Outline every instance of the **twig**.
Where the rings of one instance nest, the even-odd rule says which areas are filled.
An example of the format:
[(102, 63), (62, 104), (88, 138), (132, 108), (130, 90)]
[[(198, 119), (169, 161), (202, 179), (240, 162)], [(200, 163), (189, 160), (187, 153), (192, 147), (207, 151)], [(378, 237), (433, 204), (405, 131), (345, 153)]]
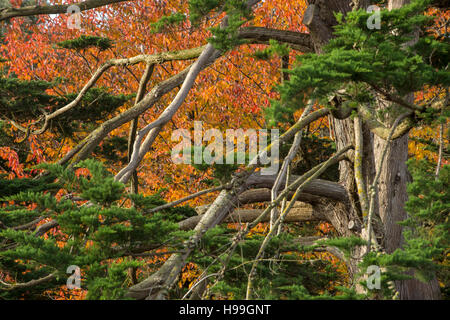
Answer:
[(275, 223), (274, 228), (269, 231), (262, 244), (255, 259), (256, 260), (252, 266), (252, 268), (248, 278), (246, 300), (251, 299), (253, 279), (256, 269), (258, 263), (258, 259), (261, 257), (274, 233), (275, 229), (281, 221), (288, 213), (291, 209), (298, 198), (303, 189), (313, 180), (319, 177), (328, 167), (337, 162), (340, 161), (344, 153), (348, 151), (353, 146), (348, 145), (326, 161), (315, 167), (309, 171), (296, 181), (299, 185), (296, 191), (287, 208), (282, 212), (280, 216)]
[(227, 184), (228, 185), (224, 185), (203, 190), (172, 202), (156, 207), (144, 212), (145, 214), (149, 214), (169, 208), (192, 199), (203, 195), (209, 193), (222, 190), (231, 187), (231, 185)]
[(440, 124), (439, 137), (439, 146), (438, 159), (436, 169), (435, 175), (437, 179), (438, 178), (441, 166), (443, 153), (443, 140), (444, 128), (444, 124), (442, 123)]
[(211, 274), (206, 276), (202, 278), (193, 285), (189, 290), (181, 299), (182, 300), (184, 300), (193, 290), (196, 287), (202, 282), (207, 279), (213, 276), (215, 276), (219, 274), (220, 273), (213, 273)]
[(363, 164), (362, 162), (363, 158), (363, 143), (362, 122), (360, 117), (356, 116), (354, 119), (355, 148), (354, 157), (354, 172), (358, 195), (360, 203), (363, 219), (367, 219), (369, 208), (367, 192), (363, 176), (362, 168)]
[[(287, 178), (287, 172), (290, 164), (294, 158), (297, 153), (301, 143), (301, 138), (304, 130), (300, 130), (295, 134), (294, 141), (290, 149), (288, 154), (284, 160), (271, 191), (272, 202), (276, 198), (279, 188), (283, 179)], [(315, 102), (311, 100), (308, 104), (301, 116), (299, 120), (300, 122), (306, 116), (310, 113)], [(276, 207), (271, 210), (270, 229), (272, 229), (275, 221), (278, 215), (278, 211)]]
[(10, 290), (27, 288), (52, 280), (56, 277), (57, 272), (54, 272), (42, 278), (32, 280), (24, 283), (9, 284), (1, 280), (0, 279), (0, 283), (7, 287), (8, 288), (4, 290)]

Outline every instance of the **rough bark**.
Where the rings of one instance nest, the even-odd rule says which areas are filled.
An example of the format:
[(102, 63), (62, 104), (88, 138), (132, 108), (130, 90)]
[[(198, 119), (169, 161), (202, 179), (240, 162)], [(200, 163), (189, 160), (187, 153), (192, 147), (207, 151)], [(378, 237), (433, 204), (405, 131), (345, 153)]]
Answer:
[(292, 49), (298, 50), (302, 52), (312, 52), (313, 48), (311, 40), (310, 35), (292, 31), (284, 30), (280, 30), (261, 27), (247, 27), (242, 29), (239, 33), (239, 38), (247, 39), (251, 40), (251, 43), (255, 43), (268, 44), (271, 39), (275, 40), (279, 42), (288, 44)]
[[(306, 186), (303, 192), (309, 194), (338, 201), (344, 202), (348, 202), (348, 196), (346, 190), (339, 184), (335, 182), (320, 179), (316, 179)], [(276, 175), (262, 175), (259, 173), (255, 173), (250, 176), (246, 182), (247, 188), (270, 188), (273, 186), (276, 179)], [(300, 177), (296, 175), (291, 175), (288, 181), (294, 181)], [(281, 191), (284, 187), (285, 178), (281, 180), (282, 182), (279, 189)]]
[[(291, 211), (289, 212), (284, 221), (287, 222), (299, 222), (310, 221), (325, 220), (325, 216), (321, 210), (315, 210), (313, 206), (302, 202), (297, 202)], [(253, 222), (262, 213), (262, 209), (235, 209), (232, 214), (229, 214), (221, 223), (242, 223)], [(179, 222), (180, 229), (185, 230), (190, 230), (194, 228), (198, 223), (202, 219), (203, 215), (194, 216)], [(269, 217), (267, 215), (261, 222), (269, 222)]]
[[(406, 219), (404, 204), (407, 199), (406, 186), (409, 176), (405, 162), (408, 156), (408, 132), (411, 127), (406, 120), (395, 135), (395, 140), (388, 146), (386, 159), (380, 175), (379, 188), (375, 212), (380, 216), (382, 224), (383, 246), (387, 252), (391, 252), (400, 247), (402, 242), (402, 228), (397, 222)], [(358, 221), (361, 214), (361, 207), (357, 200), (354, 169), (349, 162), (340, 162), (340, 183), (344, 186), (348, 193), (351, 205), (339, 203), (334, 207), (329, 218), (338, 232), (344, 236), (354, 233), (358, 234), (358, 228), (349, 231), (347, 222)], [(331, 37), (331, 33), (327, 34), (334, 22), (329, 19), (330, 13), (337, 8), (347, 10), (351, 7), (350, 1), (330, 1), (312, 0), (308, 2), (314, 6), (310, 10), (307, 22), (311, 33), (311, 37), (316, 53), (321, 53), (321, 48)], [(364, 141), (362, 167), (362, 180), (367, 185), (371, 185), (383, 150), (387, 142), (384, 134), (376, 135), (369, 130), (375, 127), (363, 114), (362, 134)], [(396, 287), (401, 299), (439, 299), (439, 289), (436, 279), (428, 283), (423, 283), (417, 280), (409, 280), (396, 283)], [(338, 150), (354, 140), (354, 130), (353, 121), (349, 119), (340, 120), (330, 116), (332, 129)], [(408, 0), (390, 0), (387, 6), (392, 10), (406, 4)], [(354, 259), (352, 266), (353, 272), (357, 270), (358, 259)], [(387, 133), (386, 127), (382, 132)], [(359, 252), (353, 254), (358, 257)]]

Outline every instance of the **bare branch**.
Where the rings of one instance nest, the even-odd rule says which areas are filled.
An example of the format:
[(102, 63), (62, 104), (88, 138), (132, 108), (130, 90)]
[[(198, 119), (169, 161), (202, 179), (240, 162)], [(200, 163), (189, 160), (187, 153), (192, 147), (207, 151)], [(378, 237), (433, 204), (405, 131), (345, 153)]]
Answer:
[(37, 279), (32, 280), (24, 283), (20, 283), (10, 284), (0, 280), (0, 284), (2, 284), (8, 288), (5, 290), (13, 290), (18, 289), (29, 288), (40, 284), (46, 282), (50, 281), (54, 279), (55, 279), (57, 273), (55, 272), (44, 277)]
[(137, 133), (135, 142), (133, 146), (133, 151), (131, 159), (128, 165), (119, 172), (115, 177), (115, 179), (122, 182), (126, 182), (130, 176), (130, 172), (134, 171), (143, 157), (147, 151), (149, 146), (146, 143), (141, 146), (141, 142), (145, 135), (152, 129), (165, 125), (173, 116), (182, 104), (187, 96), (194, 83), (197, 76), (200, 72), (207, 64), (209, 59), (214, 56), (218, 57), (217, 53), (220, 53), (210, 44), (208, 44), (203, 51), (197, 60), (192, 66), (187, 74), (182, 86), (171, 103), (158, 118), (158, 119), (149, 124)]
[[(286, 216), (285, 221), (288, 222), (298, 222), (311, 221), (326, 220), (326, 219), (322, 212), (314, 209), (311, 205), (305, 204), (306, 203), (297, 202), (296, 207)], [(225, 218), (221, 223), (252, 223), (263, 213), (263, 209), (235, 209), (232, 214)], [(194, 228), (202, 218), (204, 215), (198, 215), (186, 219), (179, 222), (179, 226), (181, 230), (190, 230)], [(265, 215), (263, 219), (259, 222), (268, 222), (269, 219), (268, 215)]]
[(200, 191), (200, 192), (195, 193), (188, 196), (172, 202), (156, 207), (145, 212), (145, 214), (149, 214), (169, 208), (177, 205), (187, 201), (209, 193), (222, 190), (230, 187), (230, 185), (226, 185), (224, 186), (220, 186)]
[(368, 214), (369, 208), (368, 201), (367, 192), (365, 184), (363, 177), (363, 144), (362, 121), (357, 115), (354, 119), (355, 148), (354, 159), (354, 172), (358, 195), (362, 212), (363, 219), (366, 219)]
[[(113, 66), (127, 66), (139, 63), (144, 62), (148, 65), (160, 64), (166, 62), (176, 60), (187, 60), (195, 58), (199, 56), (205, 46), (195, 48), (171, 52), (165, 52), (149, 55), (139, 55), (134, 57), (122, 59), (112, 59), (106, 62), (98, 68), (94, 74), (82, 89), (74, 100), (63, 107), (49, 114), (44, 114), (44, 124), (41, 129), (30, 132), (29, 125), (26, 129), (10, 119), (11, 124), (12, 124), (20, 130), (28, 134), (38, 135), (44, 133), (50, 124), (50, 120), (55, 118), (77, 106), (90, 88), (92, 88), (104, 72)], [(140, 95), (142, 95), (139, 100), (140, 101), (145, 93), (144, 89)]]
[[(274, 185), (272, 188), (272, 201), (276, 199), (278, 190), (281, 185), (281, 181), (287, 177), (286, 182), (286, 186), (287, 188), (289, 178), (288, 174), (288, 169), (292, 160), (293, 160), (298, 151), (300, 147), (301, 139), (304, 130), (300, 130), (295, 134), (294, 141), (286, 157), (283, 161), (282, 166), (275, 181)], [(278, 215), (278, 211), (276, 207), (274, 207), (271, 212), (270, 226), (271, 230), (275, 221)], [(301, 121), (311, 110), (314, 104), (314, 101), (310, 101), (301, 116), (299, 120)]]
[[(343, 159), (343, 155), (353, 146), (350, 145), (345, 147), (338, 152), (332, 157), (326, 161), (316, 166), (312, 169), (307, 172), (291, 185), (285, 191), (293, 188), (297, 188), (293, 197), (287, 208), (283, 211), (274, 224), (273, 228), (269, 232), (266, 236), (260, 248), (253, 264), (250, 272), (248, 278), (247, 291), (246, 296), (246, 300), (251, 299), (253, 278), (255, 274), (256, 268), (258, 261), (264, 252), (278, 225), (283, 222), (286, 216), (292, 208), (299, 195), (302, 191), (306, 185), (307, 185), (313, 180), (320, 176), (328, 167), (338, 162)], [(285, 197), (285, 192), (280, 194), (278, 201)], [(274, 205), (272, 202), (269, 207)]]
[(57, 221), (56, 220), (52, 220), (38, 227), (34, 235), (37, 237), (38, 236), (40, 236), (44, 234), (49, 230), (53, 228), (58, 226), (59, 225)]
[(15, 17), (33, 16), (37, 15), (52, 14), (56, 14), (67, 13), (67, 9), (72, 5), (77, 5), (80, 9), (80, 11), (84, 11), (104, 6), (111, 4), (123, 2), (128, 1), (134, 1), (132, 0), (89, 0), (77, 3), (72, 3), (60, 5), (42, 6), (41, 5), (29, 6), (18, 8), (0, 8), (0, 21)]
[(307, 53), (308, 52), (313, 52), (313, 47), (310, 35), (305, 33), (301, 33), (292, 31), (282, 30), (260, 27), (245, 27), (239, 31), (238, 35), (240, 38), (249, 39), (251, 43), (255, 43), (268, 44), (271, 39), (275, 40), (282, 43), (288, 44), (292, 48), (299, 51)]
[[(140, 80), (139, 86), (135, 101), (135, 105), (141, 101), (145, 94), (147, 84), (151, 77), (153, 73), (155, 64), (149, 64), (147, 63), (146, 67), (142, 76)], [(139, 116), (133, 119), (129, 130), (128, 145), (128, 161), (130, 161), (132, 153), (132, 147), (134, 143), (138, 126), (138, 122)], [(138, 171), (134, 170), (131, 181), (131, 192), (137, 194), (138, 192), (138, 179), (137, 172)]]

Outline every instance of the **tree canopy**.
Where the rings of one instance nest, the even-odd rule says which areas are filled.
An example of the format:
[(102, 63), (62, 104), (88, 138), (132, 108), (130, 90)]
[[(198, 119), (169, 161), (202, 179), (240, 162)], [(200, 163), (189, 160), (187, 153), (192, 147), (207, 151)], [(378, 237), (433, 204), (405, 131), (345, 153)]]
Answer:
[[(448, 299), (450, 282), (448, 266), (450, 194), (449, 139), (449, 1), (409, 0), (368, 1), (364, 0), (267, 0), (87, 0), (82, 2), (18, 0), (0, 1), (0, 299)], [(173, 160), (179, 150), (191, 156), (184, 164)], [(260, 147), (255, 154), (251, 148), (252, 141)], [(176, 149), (187, 138), (190, 144)]]

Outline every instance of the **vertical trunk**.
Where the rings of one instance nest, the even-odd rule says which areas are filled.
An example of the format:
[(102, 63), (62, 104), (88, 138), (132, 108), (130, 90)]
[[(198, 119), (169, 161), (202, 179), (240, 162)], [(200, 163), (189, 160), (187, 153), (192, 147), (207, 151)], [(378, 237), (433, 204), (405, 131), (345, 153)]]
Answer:
[[(408, 156), (408, 134), (393, 141), (388, 148), (385, 162), (381, 170), (380, 181), (378, 191), (379, 213), (381, 219), (384, 226), (384, 249), (389, 253), (402, 246), (402, 227), (397, 223), (407, 218), (407, 214), (404, 209), (404, 205), (407, 199), (406, 186), (409, 181), (409, 176), (405, 162)], [(440, 299), (440, 290), (438, 282), (435, 278), (427, 283), (415, 279), (396, 282), (396, 289), (399, 293), (399, 297), (404, 300), (431, 299)], [(386, 145), (386, 141), (380, 138), (375, 136), (374, 141), (374, 147), (375, 163), (379, 163), (382, 151)]]
[[(406, 218), (406, 213), (404, 209), (404, 205), (407, 198), (406, 187), (409, 177), (406, 165), (408, 154), (408, 133), (392, 142), (388, 148), (384, 164), (381, 170), (375, 214), (380, 217), (381, 223), (377, 233), (382, 235), (381, 244), (389, 254), (402, 245), (402, 228), (398, 223)], [(345, 208), (340, 205), (335, 207), (333, 212), (328, 213), (329, 219), (340, 234), (347, 237), (351, 233), (357, 233), (361, 231), (360, 226), (349, 231), (346, 223), (350, 221), (355, 222), (356, 227), (360, 222), (359, 216), (360, 212), (354, 179), (353, 164), (343, 161), (340, 165), (340, 183), (345, 186), (353, 203), (348, 204)], [(347, 11), (355, 1), (332, 1), (310, 0), (309, 4), (313, 7), (306, 13), (304, 23), (308, 24), (315, 46), (316, 52), (320, 54), (322, 45), (331, 38), (331, 34), (327, 34), (327, 30), (331, 30), (330, 19), (330, 11), (342, 11), (344, 7)], [(364, 148), (363, 153), (363, 173), (366, 186), (371, 184), (381, 159), (382, 152), (387, 142), (383, 139), (373, 134), (363, 125)], [(426, 283), (414, 279), (395, 283), (401, 299), (440, 299), (440, 294), (439, 286), (436, 279)], [(349, 119), (339, 120), (330, 116), (330, 123), (338, 150), (349, 143), (354, 142), (354, 136), (353, 121)], [(407, 4), (410, 0), (389, 0), (388, 9), (395, 9)], [(350, 273), (355, 274), (361, 251), (353, 253), (356, 258), (351, 261), (352, 267)]]
[[(384, 241), (383, 246), (388, 254), (401, 246), (402, 240), (402, 227), (397, 223), (406, 219), (406, 213), (404, 209), (404, 205), (407, 199), (406, 186), (409, 179), (406, 164), (408, 153), (408, 134), (393, 141), (387, 150), (385, 161), (381, 169), (380, 178), (378, 188), (378, 212), (384, 227)], [(378, 168), (381, 160), (381, 155), (386, 145), (386, 141), (376, 136), (375, 135), (373, 148), (376, 168)]]
[[(406, 186), (409, 181), (409, 174), (407, 170), (406, 162), (408, 158), (408, 133), (404, 136), (394, 140), (388, 148), (384, 165), (381, 169), (380, 181), (378, 191), (378, 211), (384, 227), (384, 247), (388, 253), (392, 252), (396, 249), (401, 247), (403, 239), (402, 234), (402, 227), (397, 223), (403, 220), (408, 216), (403, 206), (407, 200)], [(396, 288), (399, 293), (400, 299), (408, 300), (413, 299), (440, 299), (440, 290), (436, 277), (427, 284), (415, 279), (396, 282)], [(386, 145), (386, 141), (376, 136), (374, 138), (374, 150), (375, 162), (378, 166), (382, 152)], [(388, 5), (389, 10), (399, 8), (411, 2), (408, 0), (389, 0)], [(411, 94), (410, 100), (414, 99)]]

